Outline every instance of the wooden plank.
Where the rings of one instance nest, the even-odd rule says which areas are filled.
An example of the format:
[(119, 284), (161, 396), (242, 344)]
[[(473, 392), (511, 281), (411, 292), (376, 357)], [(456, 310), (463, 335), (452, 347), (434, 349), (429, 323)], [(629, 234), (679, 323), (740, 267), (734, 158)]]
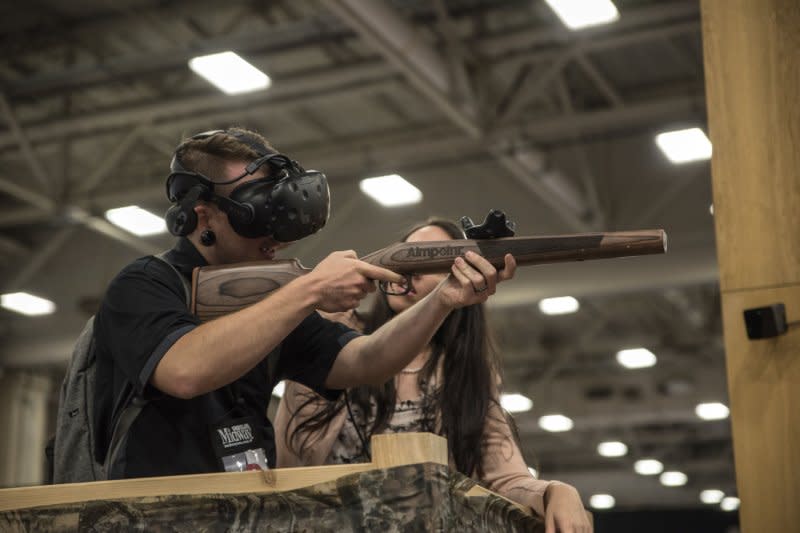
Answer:
[(769, 287), (800, 282), (800, 241), (797, 230), (800, 224), (800, 106), (797, 99), (800, 92), (800, 3), (796, 0), (702, 0), (702, 11), (706, 90), (710, 135), (713, 146), (712, 168), (715, 223), (721, 287), (725, 290), (759, 287)]
[(748, 341), (742, 314), (744, 309), (783, 302), (792, 321), (800, 318), (800, 239), (796, 230), (800, 223), (800, 109), (796, 102), (800, 91), (800, 5), (797, 0), (702, 0), (704, 58), (709, 127), (713, 146), (712, 169), (715, 224), (722, 300), (729, 394), (738, 492), (741, 500), (740, 519), (743, 531), (796, 531), (800, 522), (800, 381), (800, 332), (794, 331), (774, 339)]
[(771, 339), (747, 340), (743, 316), (745, 309), (783, 302), (787, 308), (787, 320), (800, 320), (800, 285), (784, 288), (723, 293), (723, 326), (725, 333), (727, 372), (739, 497), (741, 501), (741, 521), (744, 531), (796, 531), (800, 520), (800, 430), (800, 326), (793, 327), (785, 335)]
[(130, 498), (134, 497), (220, 493), (232, 494), (277, 492), (296, 489), (335, 479), (347, 475), (377, 468), (387, 468), (409, 464), (432, 462), (447, 465), (447, 439), (430, 433), (405, 433), (394, 435), (380, 435), (372, 437), (373, 463), (275, 469), (264, 472), (218, 473), (145, 478), (16, 488), (0, 490), (0, 511), (94, 500)]

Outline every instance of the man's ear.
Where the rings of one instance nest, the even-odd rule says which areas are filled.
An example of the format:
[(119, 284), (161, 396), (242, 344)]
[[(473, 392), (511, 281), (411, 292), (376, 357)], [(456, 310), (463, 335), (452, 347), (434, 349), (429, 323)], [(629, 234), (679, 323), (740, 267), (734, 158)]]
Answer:
[(211, 218), (213, 218), (216, 213), (216, 208), (212, 205), (205, 202), (198, 202), (193, 208), (198, 218), (198, 227), (207, 227)]

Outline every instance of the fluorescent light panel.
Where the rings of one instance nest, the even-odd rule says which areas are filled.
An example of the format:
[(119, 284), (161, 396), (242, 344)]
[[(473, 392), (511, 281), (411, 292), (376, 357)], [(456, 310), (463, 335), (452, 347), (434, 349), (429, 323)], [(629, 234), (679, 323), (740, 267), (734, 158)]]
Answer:
[(204, 78), (226, 94), (232, 95), (266, 89), (271, 85), (271, 79), (264, 73), (232, 51), (225, 52), (195, 57), (189, 61), (189, 67), (196, 73)]
[(658, 134), (655, 139), (656, 144), (670, 161), (675, 164), (687, 163), (695, 161), (708, 160), (712, 154), (712, 146), (708, 138), (700, 128), (695, 127), (686, 129), (666, 132)]
[(595, 494), (590, 497), (589, 503), (592, 508), (599, 509), (612, 509), (615, 505), (615, 499), (612, 495), (606, 494)]
[(738, 509), (740, 505), (740, 499), (734, 496), (724, 497), (721, 502), (720, 506), (722, 510), (727, 511), (733, 511)]
[(567, 27), (572, 30), (579, 30), (587, 27), (611, 23), (619, 19), (619, 13), (614, 3), (610, 0), (546, 0), (546, 2)]
[(533, 477), (538, 479), (538, 471), (534, 468), (532, 467), (528, 467), (528, 470)]
[(704, 420), (719, 420), (727, 418), (729, 415), (729, 411), (728, 407), (721, 403), (717, 402), (712, 402), (710, 403), (701, 403), (696, 406), (695, 411), (698, 417)]
[(282, 398), (284, 394), (285, 390), (285, 381), (281, 381), (276, 384), (274, 388), (273, 387), (272, 395), (278, 398)]
[(574, 423), (570, 418), (560, 414), (554, 414), (552, 415), (546, 415), (539, 418), (538, 424), (543, 430), (551, 432), (562, 432), (572, 430)]
[(721, 502), (724, 497), (724, 492), (718, 489), (705, 489), (700, 494), (700, 499), (702, 503), (709, 504), (716, 504)]
[(135, 205), (107, 210), (105, 216), (110, 222), (138, 236), (145, 236), (167, 232), (166, 225), (162, 217), (153, 214)]
[(616, 360), (623, 366), (630, 369), (634, 369), (650, 367), (655, 365), (657, 360), (656, 356), (650, 351), (645, 348), (634, 348), (617, 351)]
[(665, 486), (682, 486), (686, 484), (689, 478), (683, 472), (677, 471), (666, 471), (661, 474), (659, 478), (660, 483)]
[(501, 406), (510, 413), (525, 412), (531, 410), (533, 406), (533, 401), (529, 398), (521, 394), (515, 393), (510, 394), (500, 394), (500, 400)]
[(387, 175), (363, 179), (359, 184), (361, 191), (371, 197), (385, 207), (391, 207), (418, 203), (422, 200), (422, 195), (421, 191), (398, 174)]
[(28, 316), (40, 316), (55, 313), (56, 306), (52, 301), (24, 292), (17, 292), (15, 293), (9, 293), (0, 295), (0, 306), (6, 309)]
[(562, 297), (557, 297), (547, 298), (540, 300), (538, 305), (541, 312), (547, 315), (559, 315), (577, 312), (580, 306), (578, 300), (570, 296), (564, 296)]
[(661, 473), (663, 470), (663, 465), (659, 460), (647, 458), (638, 460), (634, 464), (634, 469), (638, 474), (643, 475), (655, 475)]
[(598, 444), (597, 449), (599, 455), (606, 457), (621, 457), (626, 455), (628, 450), (627, 445), (619, 441), (606, 441)]

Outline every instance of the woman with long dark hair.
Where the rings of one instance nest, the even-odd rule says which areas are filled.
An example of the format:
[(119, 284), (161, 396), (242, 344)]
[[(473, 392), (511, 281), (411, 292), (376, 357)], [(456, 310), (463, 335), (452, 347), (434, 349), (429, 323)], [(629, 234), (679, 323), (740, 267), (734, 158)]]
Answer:
[[(349, 463), (370, 461), (369, 440), (373, 434), (424, 431), (447, 437), (451, 465), (479, 481), (488, 488), (519, 503), (529, 506), (546, 519), (547, 531), (588, 532), (591, 528), (577, 491), (571, 486), (560, 482), (539, 480), (531, 475), (522, 455), (509, 417), (498, 402), (501, 370), (492, 342), (483, 305), (473, 305), (452, 311), (437, 331), (427, 348), (393, 378), (381, 386), (364, 386), (348, 390), (336, 401), (328, 401), (300, 384), (288, 381), (275, 421), (278, 467)], [(410, 290), (390, 285), (376, 299), (370, 311), (363, 314), (351, 312), (328, 316), (364, 333), (370, 333), (426, 296), (445, 278), (446, 274), (413, 275)], [(457, 239), (465, 237), (459, 227), (446, 220), (430, 219), (408, 232), (402, 240), (408, 242)]]

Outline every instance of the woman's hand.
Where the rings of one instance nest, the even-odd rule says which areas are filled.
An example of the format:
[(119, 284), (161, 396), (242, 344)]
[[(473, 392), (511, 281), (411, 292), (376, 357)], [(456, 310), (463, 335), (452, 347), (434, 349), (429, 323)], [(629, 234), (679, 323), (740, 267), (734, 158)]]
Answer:
[(580, 496), (576, 489), (570, 485), (562, 483), (552, 483), (547, 489), (545, 495), (545, 522), (546, 528), (545, 533), (591, 533), (593, 529), (582, 503)]
[(451, 269), (451, 274), (440, 283), (436, 290), (441, 301), (450, 308), (458, 308), (484, 302), (495, 293), (497, 284), (513, 278), (516, 267), (516, 262), (511, 254), (507, 254), (504, 258), (504, 268), (498, 272), (491, 263), (475, 252), (469, 251), (464, 256), (456, 258)]

